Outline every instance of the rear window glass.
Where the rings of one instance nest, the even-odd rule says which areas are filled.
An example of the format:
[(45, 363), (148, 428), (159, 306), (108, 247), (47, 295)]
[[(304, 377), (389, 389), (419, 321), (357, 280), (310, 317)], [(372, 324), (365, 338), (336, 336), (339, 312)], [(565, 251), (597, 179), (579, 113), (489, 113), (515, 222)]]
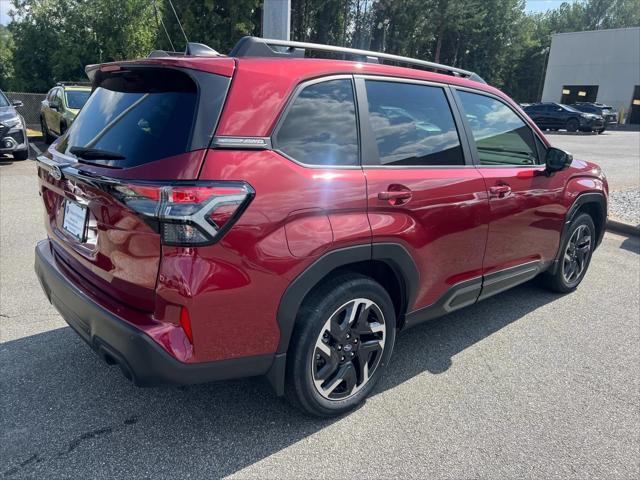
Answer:
[(358, 153), (358, 140), (354, 98), (352, 82), (346, 79), (338, 79), (315, 84), (308, 86), (296, 97), (276, 135), (277, 148), (293, 159), (309, 165), (355, 165), (359, 164)]
[(106, 78), (93, 93), (70, 128), (67, 135), (58, 146), (59, 151), (68, 154), (73, 147), (106, 151), (125, 158), (115, 160), (91, 159), (91, 163), (103, 164), (116, 167), (131, 167), (190, 151), (190, 139), (196, 114), (198, 98), (197, 87), (190, 77), (178, 71), (166, 69), (143, 69), (136, 72), (132, 71)]
[(367, 80), (366, 85), (371, 127), (376, 139), (381, 165), (398, 166), (438, 166), (463, 165), (465, 162), (453, 116), (444, 92), (442, 88), (415, 84)]
[(81, 109), (86, 102), (89, 97), (91, 93), (90, 91), (80, 90), (70, 90), (65, 92), (66, 98), (67, 106), (72, 109)]

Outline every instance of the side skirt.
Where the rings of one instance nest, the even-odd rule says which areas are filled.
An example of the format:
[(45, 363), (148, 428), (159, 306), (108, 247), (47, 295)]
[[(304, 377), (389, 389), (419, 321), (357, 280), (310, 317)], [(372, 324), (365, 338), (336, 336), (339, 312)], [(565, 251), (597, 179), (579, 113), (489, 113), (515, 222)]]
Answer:
[(454, 285), (436, 302), (426, 307), (408, 313), (405, 318), (404, 328), (414, 326), (445, 315), (451, 312), (485, 299), (532, 279), (544, 270), (545, 264), (540, 261), (533, 261), (486, 275), (484, 279), (479, 277)]

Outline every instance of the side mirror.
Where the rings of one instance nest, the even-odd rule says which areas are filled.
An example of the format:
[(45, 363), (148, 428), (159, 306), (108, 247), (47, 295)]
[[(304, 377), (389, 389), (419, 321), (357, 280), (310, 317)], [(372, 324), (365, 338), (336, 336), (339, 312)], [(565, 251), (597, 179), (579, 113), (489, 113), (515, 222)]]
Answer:
[(551, 173), (563, 170), (569, 167), (573, 160), (573, 156), (569, 153), (557, 148), (551, 147), (547, 151), (545, 159), (546, 169), (547, 173)]
[(12, 103), (13, 107), (14, 107), (18, 108), (23, 106), (23, 102), (19, 100), (17, 100)]

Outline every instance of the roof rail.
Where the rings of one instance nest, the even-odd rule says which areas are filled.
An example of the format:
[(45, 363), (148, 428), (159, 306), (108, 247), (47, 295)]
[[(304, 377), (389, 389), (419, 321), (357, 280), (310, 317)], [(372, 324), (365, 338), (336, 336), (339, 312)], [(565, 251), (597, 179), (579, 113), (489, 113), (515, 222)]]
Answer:
[(228, 55), (232, 57), (283, 57), (304, 58), (306, 50), (318, 51), (342, 54), (353, 58), (358, 61), (373, 63), (378, 63), (382, 60), (406, 65), (413, 68), (417, 67), (469, 79), (483, 83), (487, 83), (480, 76), (473, 72), (433, 62), (385, 53), (342, 47), (320, 44), (245, 36), (240, 39)]

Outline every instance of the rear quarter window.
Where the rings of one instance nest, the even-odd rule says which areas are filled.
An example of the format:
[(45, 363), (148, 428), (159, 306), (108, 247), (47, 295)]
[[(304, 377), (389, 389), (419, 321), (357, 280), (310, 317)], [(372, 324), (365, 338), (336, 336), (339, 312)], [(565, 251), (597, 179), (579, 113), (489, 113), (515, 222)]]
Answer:
[(337, 79), (324, 81), (306, 86), (293, 100), (276, 132), (274, 142), (277, 149), (292, 159), (307, 165), (330, 166), (351, 166), (359, 164), (357, 127), (353, 87), (350, 79)]

